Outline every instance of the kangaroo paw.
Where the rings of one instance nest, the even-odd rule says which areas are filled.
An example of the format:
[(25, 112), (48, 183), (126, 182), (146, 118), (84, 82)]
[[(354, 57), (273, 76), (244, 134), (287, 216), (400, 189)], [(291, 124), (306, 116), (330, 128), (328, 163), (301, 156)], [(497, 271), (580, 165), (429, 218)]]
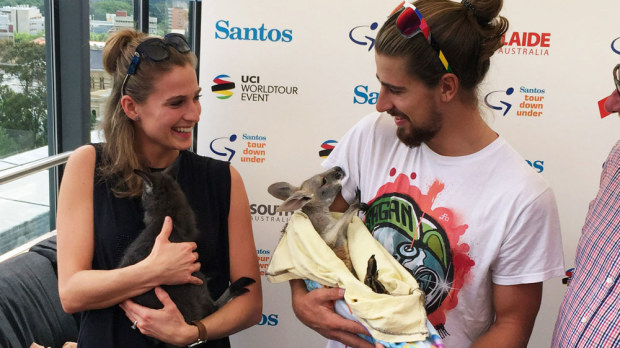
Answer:
[(256, 283), (254, 279), (246, 277), (241, 277), (230, 285), (225, 291), (217, 300), (215, 303), (216, 308), (219, 308), (234, 298), (244, 294), (250, 291), (245, 287), (254, 283)]
[(356, 191), (355, 201), (350, 205), (356, 209), (365, 213), (368, 209), (368, 205), (367, 204), (362, 202), (361, 199), (361, 192), (358, 187), (358, 189)]
[(244, 293), (250, 291), (245, 287), (252, 284), (255, 283), (255, 280), (251, 278), (247, 277), (241, 277), (230, 285), (229, 288), (230, 291), (232, 296), (237, 296)]
[(378, 278), (378, 272), (376, 260), (374, 254), (369, 258), (368, 262), (366, 275), (364, 280), (364, 284), (368, 286), (375, 292), (381, 294), (388, 294), (388, 292)]

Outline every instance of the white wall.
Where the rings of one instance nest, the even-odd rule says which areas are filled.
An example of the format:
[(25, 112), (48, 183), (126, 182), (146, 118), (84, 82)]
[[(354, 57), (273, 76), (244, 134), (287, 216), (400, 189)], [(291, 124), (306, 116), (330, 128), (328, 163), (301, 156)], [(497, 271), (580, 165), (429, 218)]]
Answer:
[[(287, 217), (273, 212), (278, 201), (266, 193), (268, 184), (282, 180), (298, 182), (320, 170), (322, 143), (338, 139), (360, 118), (373, 110), (379, 88), (375, 77), (374, 52), (368, 49), (379, 27), (399, 1), (360, 0), (234, 1), (203, 1), (200, 82), (203, 88), (203, 113), (199, 128), (198, 153), (229, 161), (242, 173), (250, 199), (257, 250), (264, 271)], [(506, 1), (502, 13), (511, 23), (506, 39), (527, 34), (532, 46), (514, 43), (493, 57), (491, 70), (480, 89), (481, 105), (489, 124), (509, 141), (551, 184), (558, 200), (563, 233), (566, 269), (573, 266), (576, 247), (589, 202), (596, 194), (602, 163), (620, 134), (620, 119), (617, 114), (601, 118), (597, 103), (614, 89), (610, 70), (620, 61), (620, 28), (617, 20), (620, 4), (617, 0), (598, 0), (594, 2), (521, 0)], [(298, 322), (291, 310), (289, 284), (270, 284), (263, 278), (264, 316), (261, 324), (232, 337), (234, 346), (268, 347), (277, 341), (281, 347), (321, 347), (324, 339)], [(558, 309), (565, 290), (559, 277), (545, 283), (543, 302), (529, 347), (548, 347)], [(221, 79), (236, 84), (229, 99), (218, 99), (212, 88), (218, 75), (228, 75)], [(532, 97), (539, 97), (537, 109), (521, 107), (521, 103)], [(530, 110), (543, 111), (539, 117), (516, 115)], [(507, 114), (503, 115), (506, 106), (502, 102), (513, 105)], [(485, 97), (489, 105), (504, 108), (496, 111), (485, 104)], [(266, 91), (271, 86), (280, 86), (273, 91)], [(250, 40), (253, 30), (258, 37)], [(505, 93), (512, 86), (513, 94)]]

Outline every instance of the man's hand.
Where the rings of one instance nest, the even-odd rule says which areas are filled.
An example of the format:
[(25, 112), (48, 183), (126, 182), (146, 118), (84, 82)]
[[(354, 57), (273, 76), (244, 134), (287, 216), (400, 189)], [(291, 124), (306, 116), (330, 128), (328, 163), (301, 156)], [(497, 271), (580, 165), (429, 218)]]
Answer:
[(343, 318), (334, 311), (334, 302), (344, 298), (344, 289), (334, 288), (322, 288), (307, 292), (304, 282), (300, 280), (294, 280), (289, 283), (291, 283), (293, 306), (294, 313), (300, 321), (326, 338), (338, 341), (350, 347), (365, 348), (372, 348), (376, 347), (357, 335), (362, 334), (369, 335), (364, 326), (357, 322)]

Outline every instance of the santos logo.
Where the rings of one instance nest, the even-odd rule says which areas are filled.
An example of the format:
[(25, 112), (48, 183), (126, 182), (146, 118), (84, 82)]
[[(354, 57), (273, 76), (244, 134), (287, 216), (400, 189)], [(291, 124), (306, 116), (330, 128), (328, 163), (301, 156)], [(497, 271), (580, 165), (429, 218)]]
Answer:
[(209, 143), (209, 147), (212, 153), (217, 156), (222, 157), (221, 159), (230, 162), (237, 152), (236, 147), (243, 147), (240, 157), (240, 162), (264, 163), (266, 159), (266, 155), (267, 137), (260, 135), (252, 135), (244, 133), (241, 137), (241, 142), (236, 145), (234, 144), (238, 138), (237, 134), (232, 134), (228, 136), (218, 137), (214, 139)]
[(370, 36), (371, 32), (375, 31), (378, 27), (378, 22), (374, 22), (369, 25), (365, 25), (357, 26), (350, 30), (349, 35), (350, 40), (354, 43), (361, 46), (368, 46), (368, 51), (372, 50), (374, 46), (375, 40), (374, 36)]
[(530, 161), (531, 160), (526, 160), (527, 163), (538, 173), (542, 173), (544, 170), (544, 161), (540, 160)]
[(551, 33), (520, 32), (515, 32), (511, 33), (506, 33), (503, 38), (503, 42), (504, 46), (498, 50), (498, 54), (523, 55), (548, 56), (550, 47)]
[(214, 37), (217, 39), (242, 40), (256, 41), (287, 42), (291, 42), (293, 38), (292, 33), (292, 29), (269, 29), (265, 28), (265, 24), (261, 24), (259, 28), (245, 27), (244, 28), (231, 26), (229, 20), (220, 20), (215, 23), (216, 32)]
[(370, 92), (368, 85), (357, 85), (354, 89), (354, 95), (353, 104), (369, 104), (373, 105), (376, 104), (379, 96), (379, 92)]
[(503, 116), (506, 116), (511, 110), (515, 110), (516, 116), (537, 117), (542, 117), (544, 108), (545, 88), (535, 88), (520, 86), (518, 94), (515, 94), (515, 90), (512, 86), (504, 90), (493, 91), (487, 94), (484, 99), (485, 104), (491, 109), (501, 111)]
[(265, 326), (263, 325), (272, 326), (277, 326), (279, 322), (278, 318), (278, 314), (271, 314), (265, 315), (267, 314), (262, 314), (262, 316), (261, 321), (257, 324), (260, 326)]
[(611, 48), (613, 52), (619, 55), (620, 55), (620, 37), (614, 39), (611, 44)]

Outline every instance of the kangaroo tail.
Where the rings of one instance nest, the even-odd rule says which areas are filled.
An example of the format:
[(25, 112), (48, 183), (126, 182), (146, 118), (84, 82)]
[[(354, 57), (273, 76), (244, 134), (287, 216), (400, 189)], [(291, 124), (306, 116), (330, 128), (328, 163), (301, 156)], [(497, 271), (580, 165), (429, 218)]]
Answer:
[(246, 277), (241, 277), (230, 285), (224, 292), (215, 302), (216, 307), (220, 308), (228, 302), (234, 298), (243, 294), (249, 291), (246, 287), (256, 282), (254, 279)]

